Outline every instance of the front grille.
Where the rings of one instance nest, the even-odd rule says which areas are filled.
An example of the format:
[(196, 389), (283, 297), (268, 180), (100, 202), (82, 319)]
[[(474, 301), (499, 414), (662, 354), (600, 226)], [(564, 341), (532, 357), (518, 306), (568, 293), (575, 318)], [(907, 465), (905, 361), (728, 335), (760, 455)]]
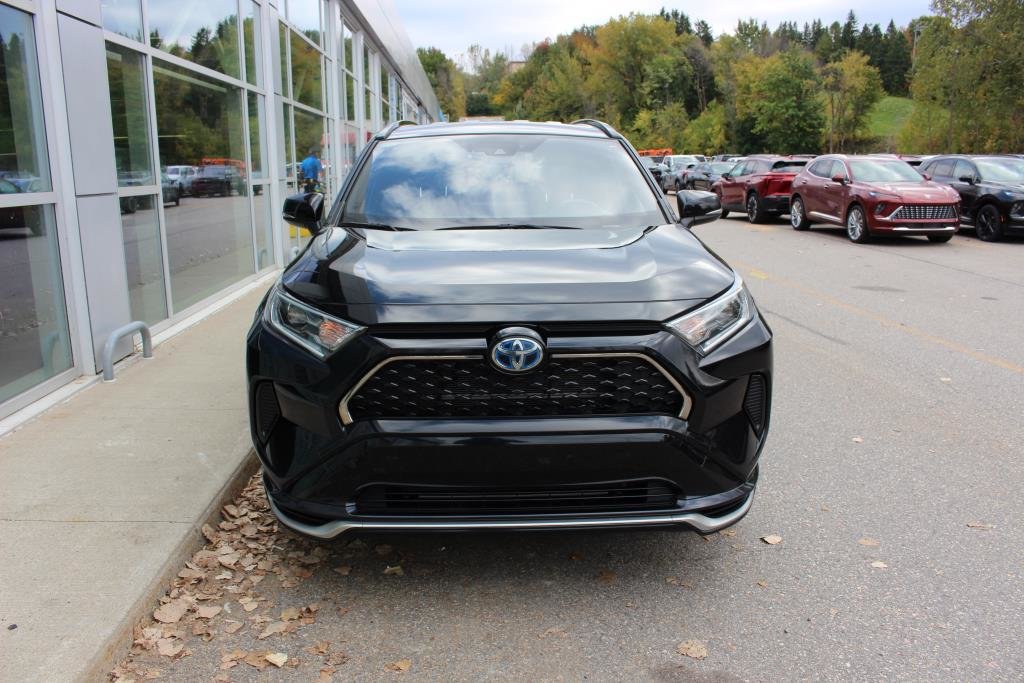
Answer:
[(484, 358), (396, 359), (380, 367), (342, 406), (343, 419), (346, 407), (351, 420), (398, 418), (463, 418), (653, 414), (680, 415), (684, 406), (684, 396), (652, 362), (641, 356), (609, 355), (596, 357), (555, 356), (539, 369), (519, 375), (504, 374), (496, 370)]
[(744, 410), (756, 434), (760, 436), (765, 425), (766, 387), (764, 377), (759, 374), (754, 374), (749, 379), (747, 391), (744, 401)]
[(675, 507), (678, 490), (662, 480), (639, 480), (637, 481), (520, 488), (407, 486), (399, 485), (372, 485), (360, 490), (355, 499), (355, 514), (362, 515), (512, 515), (619, 512), (665, 510)]
[(909, 204), (902, 206), (891, 215), (891, 219), (912, 220), (956, 219), (956, 211), (954, 205)]

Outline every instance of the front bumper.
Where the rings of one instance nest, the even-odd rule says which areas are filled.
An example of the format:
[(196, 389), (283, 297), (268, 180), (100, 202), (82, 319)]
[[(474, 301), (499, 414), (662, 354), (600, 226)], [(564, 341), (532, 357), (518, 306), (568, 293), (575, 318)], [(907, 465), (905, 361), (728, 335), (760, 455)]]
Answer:
[[(704, 359), (673, 335), (659, 330), (625, 334), (545, 332), (548, 349), (554, 354), (643, 354), (657, 361), (691, 400), (681, 415), (649, 414), (483, 418), (404, 418), (342, 420), (342, 406), (354, 387), (390, 356), (480, 354), (487, 348), (487, 335), (451, 334), (415, 338), (371, 329), (325, 360), (314, 358), (277, 335), (257, 318), (248, 337), (248, 364), (252, 433), (271, 503), (281, 522), (298, 532), (325, 539), (350, 530), (421, 531), (676, 526), (708, 533), (737, 522), (751, 506), (758, 462), (768, 429), (771, 389), (771, 332), (759, 317)], [(364, 503), (369, 491), (429, 487), (444, 492), (469, 490), (529, 497), (610, 482), (617, 486), (633, 482), (654, 483), (672, 492), (657, 508), (530, 510), (460, 510), (447, 514), (372, 509)], [(756, 375), (762, 383), (762, 417), (756, 426), (745, 407)], [(274, 396), (269, 430), (260, 391)]]

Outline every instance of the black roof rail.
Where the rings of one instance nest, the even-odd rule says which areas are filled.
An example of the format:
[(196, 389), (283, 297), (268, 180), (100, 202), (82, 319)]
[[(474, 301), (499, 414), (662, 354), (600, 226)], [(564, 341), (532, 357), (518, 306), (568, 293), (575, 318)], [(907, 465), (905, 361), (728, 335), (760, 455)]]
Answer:
[(607, 137), (616, 137), (615, 131), (605, 123), (599, 120), (593, 119), (585, 118), (572, 121), (570, 125), (579, 125), (579, 124), (592, 126), (603, 132)]
[(400, 120), (391, 124), (384, 129), (378, 132), (374, 137), (383, 140), (387, 139), (394, 131), (401, 127), (409, 125), (418, 125), (415, 121), (405, 120)]

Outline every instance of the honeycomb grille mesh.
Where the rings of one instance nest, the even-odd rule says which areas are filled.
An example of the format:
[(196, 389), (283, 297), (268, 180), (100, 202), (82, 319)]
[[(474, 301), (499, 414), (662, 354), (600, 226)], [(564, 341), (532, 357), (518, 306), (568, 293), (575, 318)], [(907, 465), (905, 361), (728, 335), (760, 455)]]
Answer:
[(532, 372), (514, 375), (498, 372), (483, 358), (461, 359), (399, 359), (384, 365), (349, 398), (348, 409), (352, 419), (548, 416), (651, 414), (679, 415), (683, 407), (684, 397), (653, 364), (642, 358), (629, 356), (603, 356), (599, 357), (556, 357)]
[(922, 204), (918, 205), (902, 205), (891, 217), (906, 220), (924, 220), (947, 219), (956, 219), (956, 213), (954, 205), (929, 205)]

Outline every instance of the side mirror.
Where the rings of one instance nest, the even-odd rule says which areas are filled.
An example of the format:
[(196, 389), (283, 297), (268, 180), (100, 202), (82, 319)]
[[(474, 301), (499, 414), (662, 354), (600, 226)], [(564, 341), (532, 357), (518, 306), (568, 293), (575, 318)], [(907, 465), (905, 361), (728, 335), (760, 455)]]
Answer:
[(841, 184), (845, 184), (847, 181), (845, 176), (840, 174), (836, 174), (831, 177), (831, 181)]
[(973, 176), (965, 175), (966, 176), (961, 176), (957, 179), (961, 182), (973, 185), (975, 183), (975, 179)]
[(726, 172), (721, 175), (722, 179), (726, 180), (730, 180), (733, 178), (732, 177), (731, 173), (727, 172)]
[(928, 173), (921, 173), (922, 176), (924, 180), (928, 181), (932, 181), (932, 176)]
[(688, 228), (714, 221), (721, 217), (721, 202), (715, 193), (692, 190), (681, 190), (676, 194), (677, 210), (680, 224)]
[(295, 194), (285, 199), (282, 215), (285, 221), (291, 225), (308, 230), (315, 235), (322, 231), (321, 223), (323, 208), (324, 195), (319, 192)]

